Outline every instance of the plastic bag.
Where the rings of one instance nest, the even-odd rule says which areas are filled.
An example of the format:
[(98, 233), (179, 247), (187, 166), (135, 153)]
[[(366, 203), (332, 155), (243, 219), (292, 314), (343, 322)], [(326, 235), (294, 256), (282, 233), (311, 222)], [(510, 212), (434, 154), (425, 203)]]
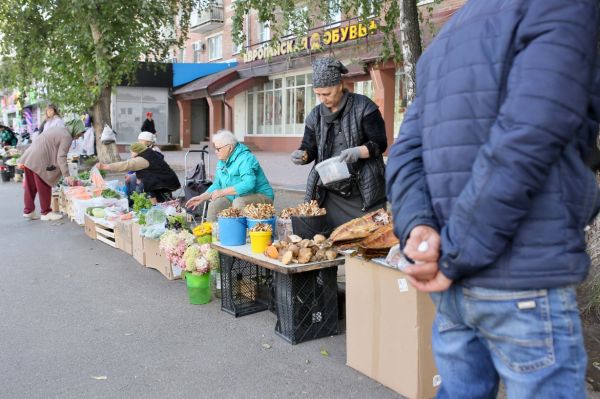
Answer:
[(145, 217), (146, 219), (146, 224), (149, 225), (165, 225), (167, 218), (167, 216), (164, 210), (159, 208), (152, 208), (147, 212)]
[(102, 144), (108, 144), (115, 143), (116, 141), (116, 134), (106, 123), (105, 125), (102, 132), (100, 140)]
[(104, 180), (100, 172), (96, 166), (94, 166), (90, 171), (90, 180), (95, 187), (100, 188), (105, 187), (106, 185)]
[(293, 234), (292, 223), (291, 219), (287, 218), (279, 218), (279, 216), (276, 220), (276, 229), (275, 236), (278, 238), (276, 239), (281, 241), (286, 240), (289, 236)]
[(386, 258), (386, 263), (402, 271), (408, 266), (412, 265), (412, 263), (408, 261), (406, 257), (405, 257), (400, 249), (400, 245), (396, 243), (390, 250)]
[(141, 226), (140, 231), (140, 236), (141, 236), (152, 239), (159, 239), (166, 231), (164, 224), (156, 224), (152, 225), (147, 225)]

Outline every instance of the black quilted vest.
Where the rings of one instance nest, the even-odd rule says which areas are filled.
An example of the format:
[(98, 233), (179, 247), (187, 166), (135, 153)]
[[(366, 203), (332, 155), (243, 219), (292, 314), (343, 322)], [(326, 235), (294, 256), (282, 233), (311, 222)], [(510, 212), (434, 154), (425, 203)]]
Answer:
[[(383, 155), (374, 158), (361, 159), (354, 164), (354, 172), (358, 180), (358, 184), (363, 203), (364, 210), (386, 199)], [(341, 128), (349, 148), (365, 144), (368, 140), (362, 129), (362, 118), (377, 110), (377, 106), (367, 97), (359, 94), (350, 93), (340, 121)], [(330, 157), (324, 153), (325, 145), (327, 138), (327, 125), (322, 119), (320, 112), (320, 106), (315, 106), (306, 120), (306, 126), (314, 131), (318, 150), (318, 157), (314, 165)], [(319, 200), (319, 191), (317, 187), (320, 180), (317, 172), (313, 166), (309, 174), (307, 182), (307, 191), (305, 197), (305, 202), (314, 199)]]
[(168, 190), (173, 191), (180, 188), (180, 183), (176, 174), (164, 160), (163, 156), (157, 152), (149, 149), (148, 149), (137, 155), (149, 161), (149, 167), (145, 169), (136, 172), (136, 175), (142, 180), (144, 187), (144, 191), (149, 192), (157, 190)]

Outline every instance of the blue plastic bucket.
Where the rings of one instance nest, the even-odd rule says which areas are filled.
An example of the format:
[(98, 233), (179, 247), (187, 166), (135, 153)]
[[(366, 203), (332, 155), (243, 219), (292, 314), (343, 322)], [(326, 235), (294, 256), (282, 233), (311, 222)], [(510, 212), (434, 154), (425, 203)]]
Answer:
[(218, 217), (219, 237), (221, 244), (231, 246), (238, 246), (246, 244), (246, 217), (230, 218)]
[(276, 228), (276, 217), (274, 216), (268, 219), (255, 219), (247, 218), (247, 227), (249, 231), (253, 226), (254, 226), (259, 223), (264, 223), (271, 224), (273, 234), (275, 234)]

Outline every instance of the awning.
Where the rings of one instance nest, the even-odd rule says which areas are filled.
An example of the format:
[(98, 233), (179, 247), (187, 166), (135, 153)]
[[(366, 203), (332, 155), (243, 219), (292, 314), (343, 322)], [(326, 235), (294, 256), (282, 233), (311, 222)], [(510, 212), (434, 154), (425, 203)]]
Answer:
[(189, 100), (205, 98), (217, 89), (230, 82), (237, 80), (239, 76), (237, 71), (234, 69), (228, 69), (223, 71), (212, 74), (196, 80), (184, 86), (174, 90), (173, 95), (182, 100)]
[(176, 63), (172, 64), (173, 68), (173, 87), (181, 86), (200, 78), (225, 70), (237, 66), (237, 61), (231, 61), (233, 62), (219, 63)]
[(268, 77), (264, 76), (258, 76), (252, 77), (238, 79), (228, 83), (221, 87), (217, 89), (209, 95), (212, 97), (221, 97), (222, 100), (228, 100), (243, 92), (248, 90), (256, 85), (264, 83), (268, 81)]

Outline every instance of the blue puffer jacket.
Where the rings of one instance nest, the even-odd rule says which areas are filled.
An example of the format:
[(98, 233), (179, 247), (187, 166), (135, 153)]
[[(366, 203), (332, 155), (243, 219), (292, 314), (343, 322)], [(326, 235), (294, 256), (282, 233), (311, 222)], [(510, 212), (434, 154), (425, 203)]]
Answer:
[(237, 195), (233, 196), (226, 196), (231, 201), (238, 197), (253, 194), (262, 194), (271, 199), (274, 199), (274, 193), (258, 161), (247, 146), (241, 143), (237, 143), (232, 153), (226, 161), (219, 160), (217, 164), (214, 183), (206, 190), (209, 192), (229, 187), (235, 187)]
[(468, 285), (502, 289), (548, 288), (580, 282), (585, 278), (589, 265), (583, 230), (597, 212), (600, 198), (594, 174), (583, 161), (596, 141), (600, 114), (600, 76), (597, 58), (598, 22), (598, 0), (471, 0), (448, 22), (420, 59), (417, 66), (417, 97), (408, 110), (397, 141), (391, 148), (386, 172), (388, 197), (393, 207), (395, 232), (404, 242), (414, 226), (425, 223), (439, 230), (442, 238), (440, 270), (448, 277)]

